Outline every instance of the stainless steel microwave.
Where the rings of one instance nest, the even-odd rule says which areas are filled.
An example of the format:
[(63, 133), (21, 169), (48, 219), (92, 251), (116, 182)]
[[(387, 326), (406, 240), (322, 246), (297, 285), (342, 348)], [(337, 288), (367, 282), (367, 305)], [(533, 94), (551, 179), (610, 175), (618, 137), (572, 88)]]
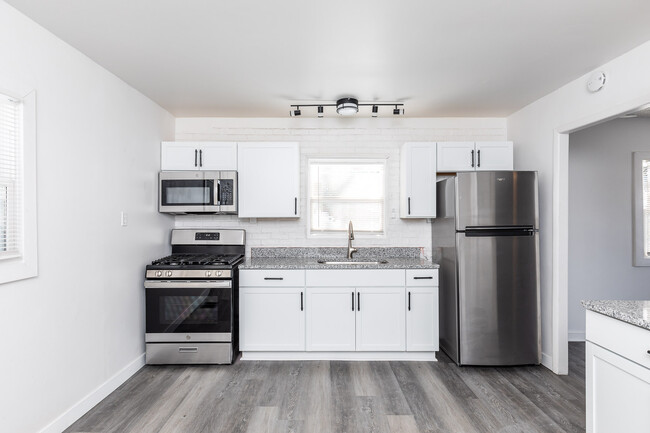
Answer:
[(237, 171), (161, 171), (159, 175), (159, 212), (175, 214), (190, 214), (201, 213), (224, 214), (237, 214), (238, 207), (237, 202)]

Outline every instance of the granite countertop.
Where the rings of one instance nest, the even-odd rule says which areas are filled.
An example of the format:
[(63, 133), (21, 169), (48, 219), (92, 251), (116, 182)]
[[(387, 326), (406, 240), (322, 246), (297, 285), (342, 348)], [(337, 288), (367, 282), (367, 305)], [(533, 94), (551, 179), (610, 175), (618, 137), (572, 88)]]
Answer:
[[(346, 259), (347, 249), (336, 247), (296, 247), (294, 248), (251, 248), (251, 257), (247, 257), (244, 263), (239, 266), (240, 269), (436, 269), (440, 266), (430, 260), (420, 257), (420, 249), (413, 247), (396, 247), (384, 248), (374, 247), (360, 248), (352, 260)], [(386, 260), (388, 263), (370, 264), (320, 264), (317, 260), (338, 261), (336, 262)]]
[(650, 301), (634, 301), (612, 300), (583, 300), (582, 305), (588, 310), (596, 312), (622, 321), (634, 325), (650, 330)]

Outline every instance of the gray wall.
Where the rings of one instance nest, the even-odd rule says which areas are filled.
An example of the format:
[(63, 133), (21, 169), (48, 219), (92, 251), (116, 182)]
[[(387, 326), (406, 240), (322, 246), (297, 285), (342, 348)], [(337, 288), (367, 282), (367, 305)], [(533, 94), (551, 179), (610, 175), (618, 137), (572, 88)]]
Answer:
[(568, 328), (570, 341), (584, 339), (585, 313), (579, 302), (583, 299), (650, 299), (650, 267), (634, 267), (632, 245), (633, 238), (632, 197), (632, 151), (650, 151), (650, 118), (631, 119), (618, 119), (571, 134), (569, 148), (569, 314)]

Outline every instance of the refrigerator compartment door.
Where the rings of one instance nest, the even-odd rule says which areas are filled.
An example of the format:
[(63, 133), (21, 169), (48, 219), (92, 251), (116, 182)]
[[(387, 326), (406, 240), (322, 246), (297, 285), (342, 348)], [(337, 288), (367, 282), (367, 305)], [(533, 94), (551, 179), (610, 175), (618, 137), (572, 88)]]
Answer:
[(462, 233), (457, 233), (458, 256), (459, 336), (459, 363), (467, 365), (512, 365), (539, 364), (541, 360), (540, 299), (539, 287), (538, 234), (531, 236), (490, 236), (469, 237)]
[(494, 226), (531, 226), (535, 229), (539, 228), (538, 215), (538, 200), (537, 173), (533, 171), (488, 171), (486, 172), (476, 172), (458, 173), (455, 184), (456, 190), (455, 200), (456, 230), (464, 230), (468, 227)]

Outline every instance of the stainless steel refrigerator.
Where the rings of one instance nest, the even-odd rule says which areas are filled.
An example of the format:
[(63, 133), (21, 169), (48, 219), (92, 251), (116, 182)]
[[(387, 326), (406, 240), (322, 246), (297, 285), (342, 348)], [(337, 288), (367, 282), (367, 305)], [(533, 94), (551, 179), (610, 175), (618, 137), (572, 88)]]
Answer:
[(459, 365), (487, 365), (496, 366), (537, 364), (541, 362), (538, 189), (537, 173), (530, 171), (488, 171), (460, 173), (454, 177), (439, 181), (437, 185), (438, 209), (433, 231), (433, 246), (438, 245), (437, 240), (447, 238), (448, 245), (441, 248), (440, 288), (440, 348)]

